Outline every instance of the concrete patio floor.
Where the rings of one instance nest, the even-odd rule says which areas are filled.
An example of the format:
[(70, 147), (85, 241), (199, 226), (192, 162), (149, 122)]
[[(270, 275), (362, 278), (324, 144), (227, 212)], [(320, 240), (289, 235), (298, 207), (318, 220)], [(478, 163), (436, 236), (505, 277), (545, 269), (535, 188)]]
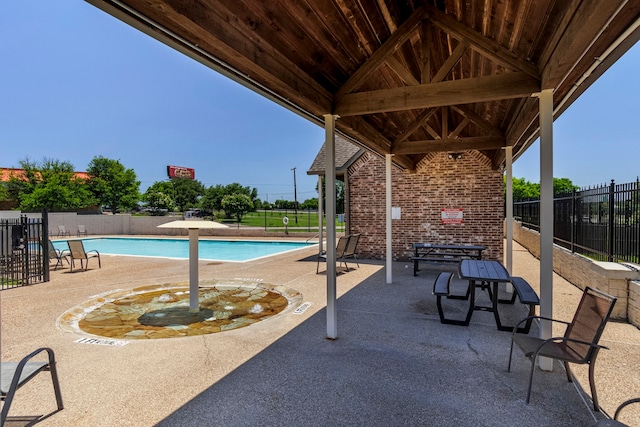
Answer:
[[(130, 341), (122, 347), (76, 343), (83, 334), (64, 331), (57, 326), (57, 318), (65, 311), (107, 291), (188, 281), (188, 261), (114, 256), (103, 256), (101, 270), (92, 259), (89, 271), (70, 273), (68, 268), (52, 272), (50, 282), (1, 291), (1, 360), (17, 360), (40, 346), (54, 348), (65, 408), (57, 413), (49, 374), (41, 374), (19, 390), (10, 410), (9, 426), (140, 426), (242, 426), (254, 424), (273, 426), (347, 425), (386, 426), (404, 425), (481, 426), (590, 426), (605, 415), (592, 414), (586, 366), (571, 366), (578, 382), (568, 383), (562, 366), (556, 362), (553, 372), (535, 372), (531, 405), (525, 403), (530, 362), (516, 349), (511, 373), (506, 372), (511, 333), (497, 331), (491, 313), (475, 312), (469, 327), (440, 324), (431, 287), (438, 270), (453, 268), (445, 265), (424, 265), (416, 278), (409, 263), (394, 262), (393, 285), (387, 285), (382, 261), (362, 261), (360, 267), (338, 276), (338, 340), (326, 340), (326, 275), (316, 273), (316, 249), (312, 248), (247, 263), (199, 263), (200, 279), (237, 279), (292, 288), (302, 294), (302, 301), (312, 304), (300, 315), (291, 310), (245, 328), (193, 337)], [(596, 368), (596, 383), (603, 412), (612, 415), (620, 401), (640, 395), (640, 330), (626, 323), (610, 322), (600, 343), (611, 348), (600, 353)], [(554, 275), (554, 318), (571, 319), (582, 291)], [(516, 243), (514, 257), (514, 275), (523, 276), (537, 288), (539, 262)], [(519, 304), (499, 308), (507, 321), (526, 316), (527, 308)], [(635, 407), (625, 411), (627, 423), (640, 425), (640, 414)], [(445, 302), (450, 314), (465, 311), (459, 302)]]

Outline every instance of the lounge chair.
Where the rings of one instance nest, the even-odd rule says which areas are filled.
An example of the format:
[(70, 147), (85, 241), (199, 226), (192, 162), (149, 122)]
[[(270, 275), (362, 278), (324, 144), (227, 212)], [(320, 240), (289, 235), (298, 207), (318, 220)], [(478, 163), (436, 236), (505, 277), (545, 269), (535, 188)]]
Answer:
[[(11, 404), (17, 390), (33, 378), (39, 373), (45, 371), (50, 371), (52, 379), (58, 410), (63, 410), (63, 405), (59, 382), (57, 374), (55, 358), (53, 350), (49, 348), (40, 348), (25, 357), (19, 362), (2, 362), (1, 367), (0, 390), (0, 399), (4, 401), (0, 417), (0, 426), (4, 426), (8, 415)], [(30, 360), (45, 350), (48, 354), (48, 361), (32, 361)]]
[[(563, 361), (568, 381), (572, 383), (572, 376), (568, 362), (579, 364), (589, 364), (589, 378), (594, 410), (599, 411), (599, 407), (594, 379), (595, 363), (599, 350), (606, 347), (598, 344), (600, 338), (613, 309), (617, 298), (586, 286), (573, 319), (571, 323), (539, 316), (530, 316), (522, 320), (514, 327), (509, 358), (508, 371), (510, 371), (513, 349), (513, 343), (517, 344), (532, 363), (529, 380), (528, 392), (526, 402), (529, 403), (530, 399), (533, 377), (538, 357), (546, 357)], [(516, 333), (518, 326), (529, 319), (543, 319), (566, 324), (566, 330), (563, 336), (544, 339)]]
[[(342, 258), (347, 247), (350, 236), (341, 236), (338, 240), (336, 247), (336, 260), (340, 260)], [(327, 256), (326, 251), (318, 254), (317, 266), (317, 275), (319, 272), (319, 263), (321, 259), (327, 260)]]
[(359, 264), (357, 260), (357, 247), (361, 234), (354, 234), (350, 236), (347, 246), (345, 250), (340, 258), (340, 262), (344, 262), (347, 272), (349, 269), (346, 260), (349, 259), (353, 259), (356, 263), (359, 268)]
[(596, 427), (628, 427), (628, 425), (617, 420), (622, 410), (627, 406), (634, 403), (640, 403), (640, 398), (634, 398), (625, 401), (619, 405), (615, 412), (613, 419), (604, 419), (600, 420), (596, 423)]
[(67, 228), (63, 225), (58, 225), (58, 237), (70, 237), (70, 231), (68, 230), (65, 229)]
[(88, 234), (85, 225), (78, 225), (78, 229), (77, 234), (78, 237), (83, 236), (88, 236)]
[(82, 240), (68, 240), (67, 243), (68, 243), (71, 261), (71, 271), (73, 271), (74, 263), (75, 260), (80, 260), (82, 268), (86, 271), (88, 267), (89, 258), (98, 258), (99, 268), (101, 268), (101, 264), (100, 255), (97, 250), (93, 250), (85, 251)]
[(67, 257), (70, 253), (66, 250), (60, 250), (55, 248), (51, 240), (48, 240), (49, 260), (56, 260), (56, 264), (53, 270), (57, 270), (58, 266), (62, 267), (63, 263), (63, 260), (69, 264)]

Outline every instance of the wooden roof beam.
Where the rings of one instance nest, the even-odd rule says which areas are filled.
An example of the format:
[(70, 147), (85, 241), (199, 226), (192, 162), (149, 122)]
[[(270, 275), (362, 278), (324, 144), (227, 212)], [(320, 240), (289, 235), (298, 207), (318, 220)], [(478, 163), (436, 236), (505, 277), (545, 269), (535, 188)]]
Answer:
[(470, 119), (472, 123), (476, 125), (492, 136), (504, 137), (503, 132), (470, 109), (469, 107), (461, 105), (451, 106), (452, 109), (460, 114), (464, 117)]
[(461, 23), (451, 16), (446, 14), (431, 6), (427, 6), (426, 10), (433, 24), (460, 40), (466, 40), (476, 50), (486, 56), (509, 68), (522, 71), (535, 78), (540, 80), (540, 73), (534, 64), (518, 56), (493, 40), (486, 37), (467, 26)]
[(423, 154), (437, 152), (475, 150), (484, 150), (499, 149), (505, 146), (505, 139), (497, 137), (468, 137), (464, 138), (445, 138), (437, 140), (409, 141), (405, 141), (397, 145), (392, 152), (394, 154)]
[(356, 71), (351, 76), (335, 93), (334, 99), (338, 100), (347, 94), (359, 88), (398, 47), (408, 40), (421, 22), (424, 12), (424, 8), (418, 8), (397, 30), (379, 49), (375, 51), (367, 61)]
[(413, 86), (363, 92), (345, 95), (335, 106), (334, 113), (343, 117), (357, 115), (428, 108), (440, 106), (464, 104), (525, 97), (540, 90), (540, 81), (520, 72), (514, 72), (497, 75), (443, 82), (424, 84)]

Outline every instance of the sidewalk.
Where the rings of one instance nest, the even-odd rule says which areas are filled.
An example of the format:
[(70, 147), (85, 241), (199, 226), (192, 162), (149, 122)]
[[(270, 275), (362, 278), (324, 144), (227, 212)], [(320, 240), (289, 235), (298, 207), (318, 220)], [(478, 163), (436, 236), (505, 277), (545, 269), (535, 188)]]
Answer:
[[(524, 404), (530, 363), (516, 350), (511, 374), (506, 372), (510, 335), (496, 330), (491, 313), (475, 312), (469, 327), (440, 324), (431, 287), (440, 267), (423, 265), (415, 278), (410, 263), (396, 262), (393, 266), (394, 283), (386, 286), (383, 262), (366, 261), (338, 278), (338, 340), (326, 340), (326, 275), (315, 275), (316, 259), (314, 248), (248, 263), (199, 263), (200, 279), (224, 278), (284, 286), (299, 291), (310, 307), (300, 315), (292, 310), (245, 328), (202, 336), (130, 342), (117, 347), (76, 343), (83, 335), (63, 331), (56, 326), (57, 318), (65, 311), (103, 292), (157, 284), (188, 281), (188, 261), (103, 256), (103, 268), (84, 272), (52, 271), (51, 282), (1, 292), (1, 360), (16, 360), (38, 347), (51, 346), (56, 353), (65, 409), (39, 422), (37, 426), (244, 426), (249, 424), (299, 426), (351, 425), (374, 426), (410, 425), (479, 426), (590, 426), (595, 424), (587, 394), (585, 403), (558, 363), (552, 373), (535, 372), (531, 405)], [(611, 348), (600, 353), (596, 369), (596, 382), (602, 408), (611, 415), (621, 401), (639, 395), (640, 330), (627, 324), (609, 323), (601, 343)], [(18, 392), (9, 416), (48, 416), (56, 407), (48, 374), (41, 374)], [(582, 292), (557, 276), (554, 280), (555, 315), (570, 320)], [(516, 244), (514, 273), (537, 285), (538, 261)], [(574, 370), (581, 386), (588, 390), (587, 369), (577, 365)], [(525, 316), (528, 308), (515, 304), (506, 319)], [(12, 419), (7, 425), (24, 426), (29, 422)], [(631, 408), (628, 413), (640, 420), (640, 415)]]

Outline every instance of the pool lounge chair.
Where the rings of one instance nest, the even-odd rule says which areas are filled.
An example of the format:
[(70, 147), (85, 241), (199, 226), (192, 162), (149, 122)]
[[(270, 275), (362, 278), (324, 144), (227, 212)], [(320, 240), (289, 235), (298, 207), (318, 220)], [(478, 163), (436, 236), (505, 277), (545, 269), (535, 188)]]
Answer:
[(88, 234), (85, 225), (78, 225), (77, 235), (78, 237), (83, 236), (88, 236)]
[(56, 264), (53, 270), (57, 270), (58, 266), (63, 267), (63, 260), (69, 264), (67, 257), (70, 253), (66, 250), (60, 250), (55, 248), (50, 239), (48, 242), (49, 260), (56, 260)]
[[(3, 362), (0, 364), (1, 368), (0, 387), (0, 400), (4, 401), (0, 417), (0, 427), (4, 425), (7, 419), (10, 407), (15, 395), (16, 391), (32, 379), (39, 373), (48, 370), (51, 374), (58, 411), (63, 409), (63, 405), (58, 377), (57, 375), (55, 357), (52, 349), (43, 347), (36, 350), (25, 357), (19, 362)], [(48, 361), (31, 361), (31, 359), (43, 352), (48, 352)]]
[(59, 225), (58, 228), (58, 237), (70, 237), (70, 231), (65, 229), (67, 228), (63, 225)]
[[(340, 260), (343, 256), (348, 244), (350, 236), (341, 236), (338, 240), (336, 247), (336, 260)], [(327, 260), (327, 256), (326, 251), (318, 254), (317, 265), (317, 275), (319, 272), (319, 263), (321, 259)]]
[[(567, 322), (540, 316), (530, 316), (520, 321), (513, 329), (511, 348), (509, 356), (508, 373), (510, 370), (514, 343), (518, 345), (532, 364), (530, 373), (528, 391), (526, 402), (528, 404), (530, 400), (533, 377), (536, 367), (538, 357), (546, 357), (563, 361), (568, 381), (573, 382), (569, 363), (584, 364), (589, 364), (589, 379), (594, 410), (599, 412), (599, 407), (594, 378), (595, 363), (599, 350), (607, 347), (598, 344), (615, 304), (617, 298), (586, 286), (572, 322)], [(517, 333), (518, 326), (530, 318), (541, 319), (567, 324), (564, 336), (544, 339)]]
[(93, 250), (85, 251), (82, 240), (68, 240), (67, 243), (68, 243), (71, 261), (71, 271), (73, 271), (74, 263), (75, 260), (80, 260), (81, 264), (81, 269), (87, 270), (88, 264), (90, 258), (98, 258), (99, 268), (101, 268), (101, 264), (100, 255), (97, 250)]
[(349, 236), (348, 244), (345, 250), (339, 260), (344, 263), (347, 271), (350, 271), (346, 261), (348, 259), (353, 259), (356, 263), (359, 268), (359, 264), (357, 260), (357, 247), (361, 234), (354, 234)]

